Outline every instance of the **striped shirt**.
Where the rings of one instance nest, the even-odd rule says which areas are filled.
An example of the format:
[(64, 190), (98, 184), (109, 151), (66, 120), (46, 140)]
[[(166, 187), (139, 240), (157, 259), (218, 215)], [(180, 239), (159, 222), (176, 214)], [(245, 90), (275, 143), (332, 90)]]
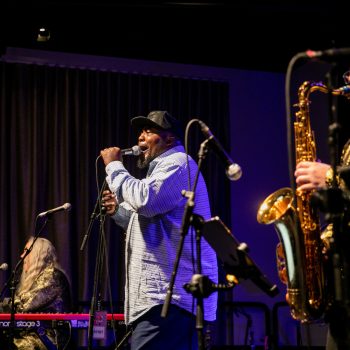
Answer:
[[(120, 161), (115, 161), (108, 164), (106, 168), (108, 185), (112, 192), (116, 194), (119, 205), (118, 212), (112, 217), (126, 232), (126, 244), (125, 265), (126, 271), (125, 294), (125, 320), (127, 324), (131, 323), (155, 305), (163, 304), (172, 274), (177, 250), (179, 244), (183, 213), (187, 200), (180, 191), (188, 189), (188, 169), (185, 152), (183, 146), (176, 146), (163, 153), (153, 160), (150, 164), (146, 178), (139, 180), (131, 176)], [(196, 313), (195, 302), (193, 296), (184, 290), (183, 285), (191, 281), (192, 276), (196, 270), (196, 252), (194, 234), (194, 230), (190, 228), (185, 238), (176, 278), (171, 302), (190, 312)], [(201, 252), (202, 274), (208, 276), (213, 282), (217, 283), (218, 275), (216, 254), (202, 237), (201, 244)], [(199, 175), (195, 198), (194, 212), (206, 219), (210, 219), (210, 210), (207, 190), (203, 177)], [(212, 321), (216, 319), (217, 296), (216, 292), (204, 299), (205, 320)], [(189, 157), (190, 174), (192, 183), (198, 168), (194, 160)]]

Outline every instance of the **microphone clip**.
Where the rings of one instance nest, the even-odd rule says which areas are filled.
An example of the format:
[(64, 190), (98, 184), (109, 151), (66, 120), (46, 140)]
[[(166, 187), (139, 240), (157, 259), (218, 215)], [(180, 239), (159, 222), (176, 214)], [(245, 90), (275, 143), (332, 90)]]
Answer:
[(237, 283), (230, 282), (227, 284), (216, 284), (210, 280), (208, 276), (199, 274), (194, 274), (191, 279), (190, 283), (185, 283), (183, 287), (185, 291), (191, 294), (197, 298), (206, 298), (216, 291), (232, 289)]
[(209, 150), (209, 139), (211, 138), (207, 138), (200, 144), (200, 148), (198, 154), (198, 158), (201, 159), (205, 159), (206, 156)]

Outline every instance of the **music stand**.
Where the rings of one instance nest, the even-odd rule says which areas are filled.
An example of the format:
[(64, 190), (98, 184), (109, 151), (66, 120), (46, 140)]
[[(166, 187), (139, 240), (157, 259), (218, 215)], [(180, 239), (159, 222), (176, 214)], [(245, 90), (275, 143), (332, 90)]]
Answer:
[(224, 269), (227, 273), (235, 276), (236, 278), (251, 279), (253, 283), (265, 293), (271, 297), (276, 296), (279, 292), (278, 287), (270, 282), (266, 276), (248, 254), (248, 247), (246, 243), (240, 243), (233, 235), (220, 218), (216, 216), (204, 222), (202, 229), (202, 235), (214, 250), (222, 263)]

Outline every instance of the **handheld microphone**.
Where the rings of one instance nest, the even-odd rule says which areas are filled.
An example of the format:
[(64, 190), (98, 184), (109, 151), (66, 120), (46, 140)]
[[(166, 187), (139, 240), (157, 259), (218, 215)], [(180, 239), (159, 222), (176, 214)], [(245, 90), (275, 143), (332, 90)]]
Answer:
[(130, 155), (137, 156), (141, 154), (141, 148), (137, 145), (134, 146), (130, 148), (124, 149), (121, 150), (121, 154), (124, 155)]
[(6, 263), (2, 263), (0, 266), (0, 270), (3, 270), (4, 271), (8, 269), (8, 264)]
[(209, 143), (214, 150), (217, 155), (226, 166), (226, 174), (229, 180), (234, 181), (238, 180), (242, 176), (242, 172), (241, 168), (238, 164), (234, 163), (228, 154), (223, 148), (205, 123), (199, 120), (200, 127), (203, 133), (208, 139)]
[(66, 203), (62, 205), (62, 206), (51, 209), (45, 212), (40, 213), (38, 216), (39, 217), (45, 217), (59, 211), (68, 210), (68, 212), (71, 208), (71, 204), (70, 203)]

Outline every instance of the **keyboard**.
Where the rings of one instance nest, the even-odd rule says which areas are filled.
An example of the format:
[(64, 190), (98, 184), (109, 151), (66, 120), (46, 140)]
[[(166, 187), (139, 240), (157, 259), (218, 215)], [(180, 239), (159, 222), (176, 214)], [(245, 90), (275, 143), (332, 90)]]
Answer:
[[(90, 314), (78, 313), (15, 313), (15, 328), (28, 329), (37, 329), (41, 327), (48, 328), (57, 328), (65, 325), (69, 322), (72, 328), (88, 328), (89, 324)], [(107, 323), (108, 327), (112, 327), (114, 322), (115, 326), (124, 324), (124, 314), (107, 314)], [(11, 325), (11, 314), (0, 314), (0, 328), (9, 328)]]

